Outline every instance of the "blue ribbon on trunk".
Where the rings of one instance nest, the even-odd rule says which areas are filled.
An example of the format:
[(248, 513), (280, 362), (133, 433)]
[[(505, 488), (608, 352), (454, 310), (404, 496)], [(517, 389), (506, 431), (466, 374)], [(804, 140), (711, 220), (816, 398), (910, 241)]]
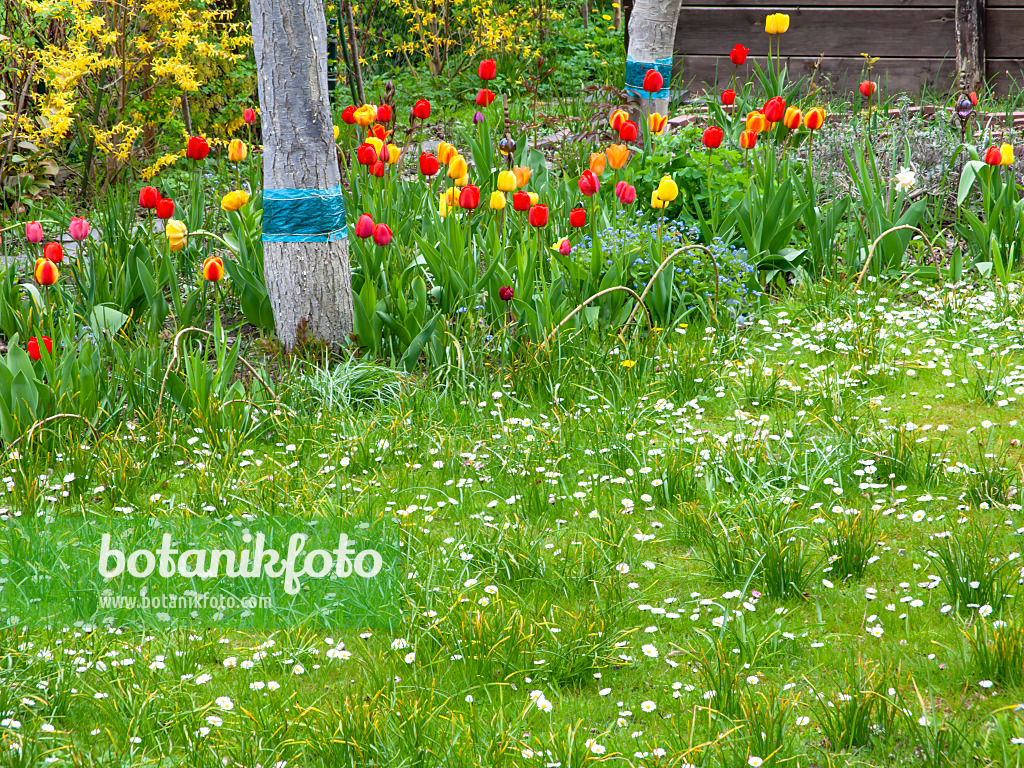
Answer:
[[(669, 99), (669, 88), (673, 59), (672, 55), (650, 62), (640, 62), (627, 55), (626, 66), (625, 88), (626, 92), (642, 98), (663, 99)], [(646, 73), (652, 69), (657, 70), (663, 76), (663, 86), (661, 90), (651, 93), (643, 90), (643, 83)]]
[(263, 242), (331, 242), (344, 238), (347, 232), (342, 190), (339, 185), (325, 190), (317, 189), (263, 189)]

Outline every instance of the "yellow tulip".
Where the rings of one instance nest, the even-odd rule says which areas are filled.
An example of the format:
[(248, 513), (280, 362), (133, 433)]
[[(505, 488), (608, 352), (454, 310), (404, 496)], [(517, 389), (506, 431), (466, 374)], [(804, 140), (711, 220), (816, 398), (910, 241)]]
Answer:
[(221, 207), (224, 211), (237, 211), (249, 201), (249, 193), (243, 190), (235, 190), (228, 193), (222, 198)]
[(652, 134), (658, 135), (662, 134), (667, 124), (667, 116), (652, 112), (649, 116), (648, 120), (649, 128)]
[(489, 205), (492, 210), (501, 210), (505, 209), (507, 203), (505, 195), (502, 191), (496, 191), (491, 194), (489, 201)]
[(377, 109), (375, 105), (366, 104), (355, 110), (353, 114), (353, 118), (358, 125), (365, 128), (372, 124), (376, 120)]
[(539, 194), (532, 192), (527, 192), (530, 200), (531, 206), (538, 204), (539, 200)]
[(247, 149), (245, 144), (238, 138), (230, 140), (228, 147), (228, 157), (229, 161), (237, 163), (244, 161), (247, 156)]
[(374, 147), (378, 158), (381, 156), (384, 144), (381, 140), (375, 137), (367, 137), (364, 143), (368, 144)]
[(458, 156), (458, 151), (454, 146), (445, 142), (441, 142), (437, 151), (437, 157), (440, 163), (446, 165), (450, 163), (452, 159)]
[(1003, 143), (1000, 148), (1001, 160), (1000, 165), (1012, 165), (1014, 161), (1013, 145), (1007, 143)]
[(608, 147), (606, 151), (606, 155), (609, 163), (613, 169), (618, 170), (624, 167), (628, 160), (630, 155), (630, 151), (628, 147), (624, 145), (613, 144)]
[(388, 157), (387, 164), (395, 164), (399, 161), (400, 152), (399, 148), (393, 144), (387, 144), (388, 153)]
[(333, 127), (333, 132), (335, 141), (337, 141), (339, 137), (340, 133), (339, 127), (335, 124)]
[(467, 186), (469, 182), (468, 174), (466, 174), (454, 180), (454, 185), (459, 188)]
[(666, 176), (662, 178), (656, 191), (659, 198), (667, 204), (673, 201), (679, 196), (679, 190), (677, 185), (670, 177)]
[(468, 167), (466, 160), (460, 155), (457, 155), (450, 160), (447, 176), (452, 179), (459, 179), (467, 175)]
[(651, 199), (651, 207), (655, 209), (660, 209), (665, 207), (667, 203), (659, 198), (657, 190), (652, 190)]
[(764, 114), (758, 111), (749, 112), (746, 121), (746, 130), (751, 131), (755, 133), (759, 133), (767, 130), (769, 124)]
[(503, 192), (510, 192), (515, 191), (517, 184), (516, 175), (511, 171), (502, 171), (498, 173), (497, 182), (497, 189)]
[(532, 173), (532, 169), (524, 166), (515, 166), (512, 170), (516, 180), (517, 188), (522, 189), (528, 183)]
[(589, 167), (592, 172), (598, 176), (602, 175), (606, 167), (607, 158), (604, 152), (600, 153), (590, 153), (590, 163)]
[(439, 196), (439, 205), (438, 212), (441, 218), (445, 218), (447, 214), (448, 210), (448, 205), (445, 193)]
[(789, 30), (789, 16), (786, 14), (776, 13), (767, 16), (765, 22), (765, 32), (770, 35), (782, 34)]
[(181, 251), (187, 244), (188, 230), (184, 223), (175, 219), (169, 219), (165, 227), (165, 234), (168, 240), (169, 246), (172, 251)]

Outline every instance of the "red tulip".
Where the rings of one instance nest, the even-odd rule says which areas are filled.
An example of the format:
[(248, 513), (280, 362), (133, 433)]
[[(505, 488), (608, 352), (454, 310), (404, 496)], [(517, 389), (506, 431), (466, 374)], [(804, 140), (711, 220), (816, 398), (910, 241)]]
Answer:
[(739, 66), (744, 64), (749, 53), (749, 49), (740, 44), (737, 43), (733, 48), (730, 54), (730, 59), (734, 65)]
[(165, 220), (172, 218), (174, 214), (175, 206), (173, 199), (161, 198), (156, 205), (156, 214), (158, 218)]
[(582, 173), (578, 183), (578, 187), (581, 193), (588, 197), (592, 196), (598, 192), (600, 182), (596, 174), (592, 171), (588, 169)]
[(385, 104), (378, 107), (376, 116), (377, 122), (386, 123), (391, 120), (392, 112), (390, 105)]
[(704, 146), (710, 149), (716, 149), (721, 146), (724, 136), (724, 131), (719, 127), (713, 126), (706, 129), (702, 135), (702, 142)]
[(530, 210), (528, 216), (529, 224), (534, 227), (539, 228), (547, 225), (549, 218), (549, 213), (547, 205), (541, 204), (536, 204)]
[(385, 174), (386, 170), (386, 163), (382, 161), (377, 161), (372, 168), (372, 173), (375, 177), (379, 178), (383, 178)]
[(876, 91), (876, 85), (874, 82), (866, 80), (861, 82), (859, 85), (859, 90), (862, 96), (866, 98), (871, 96)]
[(139, 195), (139, 206), (146, 209), (154, 209), (159, 201), (160, 197), (159, 191), (155, 187), (149, 186), (145, 186), (141, 188)]
[(354, 115), (356, 107), (352, 105), (348, 105), (343, 111), (341, 117), (343, 122), (349, 125), (355, 124), (355, 119)]
[(376, 225), (373, 230), (373, 239), (376, 245), (380, 247), (385, 247), (391, 242), (393, 234), (389, 227), (385, 224), (381, 223)]
[(205, 260), (202, 266), (201, 271), (203, 279), (209, 282), (218, 282), (224, 277), (225, 271), (223, 260), (217, 256), (208, 256)]
[(425, 120), (429, 118), (431, 110), (431, 103), (426, 99), (420, 99), (414, 103), (413, 110), (412, 109), (414, 117), (421, 120)]
[(493, 80), (496, 76), (496, 61), (493, 59), (486, 59), (481, 61), (478, 68), (478, 76), (484, 81)]
[(514, 296), (514, 289), (510, 286), (501, 286), (498, 293), (500, 299), (506, 302), (508, 302), (512, 300)]
[[(27, 344), (27, 351), (31, 359), (37, 361), (41, 359), (41, 352), (38, 337), (31, 337)], [(44, 345), (48, 353), (52, 353), (53, 345), (52, 340), (47, 336), (43, 336), (42, 339)]]
[(628, 120), (622, 124), (619, 130), (620, 141), (627, 142), (635, 141), (638, 136), (638, 129), (635, 123)]
[(978, 102), (978, 97), (976, 92), (972, 91), (969, 95), (969, 98), (973, 106), (977, 106)]
[(494, 92), (487, 89), (480, 89), (477, 95), (476, 101), (476, 105), (484, 107), (489, 106), (495, 100), (496, 96)]
[(480, 200), (480, 192), (478, 187), (470, 184), (462, 188), (459, 198), (459, 204), (463, 209), (474, 210), (478, 207)]
[(752, 149), (756, 144), (758, 134), (754, 131), (750, 130), (745, 130), (740, 133), (739, 141), (740, 147), (745, 150)]
[(245, 123), (250, 125), (255, 123), (256, 119), (256, 113), (254, 109), (250, 107), (245, 109), (243, 114), (243, 118)]
[(628, 205), (633, 203), (636, 199), (636, 188), (624, 181), (619, 181), (615, 191), (618, 198), (623, 205)]
[(530, 197), (528, 193), (524, 191), (517, 191), (512, 195), (513, 205), (513, 209), (517, 211), (527, 211), (530, 207)]
[(765, 104), (762, 111), (767, 121), (771, 123), (777, 123), (781, 121), (785, 112), (785, 100), (781, 97), (774, 97)]
[(984, 163), (995, 166), (1002, 164), (1002, 154), (998, 146), (989, 147), (984, 156)]
[(359, 163), (365, 166), (371, 166), (379, 160), (377, 149), (372, 144), (364, 143), (357, 148), (357, 159)]
[(355, 232), (356, 236), (362, 239), (370, 238), (373, 235), (375, 227), (372, 218), (369, 214), (363, 213), (357, 220), (355, 227)]
[(63, 261), (63, 249), (60, 243), (56, 242), (49, 242), (44, 249), (44, 258), (51, 263), (58, 264)]
[(572, 249), (571, 243), (567, 237), (560, 240), (557, 247), (558, 251), (561, 255), (566, 256), (570, 254)]
[(424, 152), (419, 156), (419, 168), (422, 175), (429, 177), (436, 175), (439, 171), (440, 165), (437, 157), (433, 154)]
[(45, 258), (40, 258), (36, 260), (34, 271), (34, 279), (39, 285), (46, 286), (50, 286), (56, 283), (59, 278), (59, 271), (56, 265)]
[(586, 220), (586, 211), (582, 208), (575, 208), (569, 212), (569, 222), (571, 227), (578, 228), (585, 226)]
[(660, 72), (655, 69), (651, 69), (646, 72), (642, 86), (643, 90), (649, 93), (653, 93), (662, 90), (663, 84), (663, 77)]
[(209, 154), (210, 146), (208, 142), (205, 138), (197, 136), (193, 136), (188, 139), (186, 150), (186, 156), (190, 159), (198, 161), (203, 159)]
[(731, 105), (734, 103), (736, 95), (735, 91), (732, 89), (726, 89), (721, 95), (721, 100), (722, 104), (727, 105)]

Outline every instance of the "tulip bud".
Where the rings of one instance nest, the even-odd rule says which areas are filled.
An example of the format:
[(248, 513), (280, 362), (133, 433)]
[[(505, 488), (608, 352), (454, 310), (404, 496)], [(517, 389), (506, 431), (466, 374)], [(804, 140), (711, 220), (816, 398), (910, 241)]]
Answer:
[(431, 103), (426, 99), (419, 99), (414, 103), (412, 110), (413, 115), (416, 119), (425, 120), (429, 118), (431, 111)]
[(749, 49), (738, 43), (733, 48), (730, 54), (730, 59), (733, 64), (738, 67), (744, 64), (749, 53)]
[(187, 228), (183, 222), (171, 218), (165, 225), (165, 234), (168, 240), (169, 247), (171, 251), (181, 251), (187, 244), (187, 237), (188, 233)]
[(752, 131), (758, 133), (765, 131), (769, 127), (768, 122), (763, 113), (757, 111), (749, 112), (746, 121), (746, 130)]
[(236, 138), (230, 141), (228, 147), (228, 158), (230, 162), (238, 163), (244, 161), (248, 154), (246, 146), (241, 140)]
[[(26, 345), (26, 349), (30, 358), (34, 361), (41, 360), (41, 352), (38, 337), (31, 337)], [(53, 346), (52, 340), (47, 336), (42, 337), (43, 344), (49, 354), (52, 354)]]
[(652, 190), (651, 199), (651, 207), (654, 209), (661, 209), (665, 207), (667, 203), (659, 198), (657, 190)]
[(245, 123), (251, 125), (255, 123), (256, 119), (256, 113), (254, 109), (250, 107), (245, 109), (243, 115), (243, 119)]
[(583, 172), (578, 182), (578, 187), (581, 193), (588, 197), (592, 196), (598, 192), (600, 183), (598, 178), (594, 172), (588, 169)]
[(824, 109), (820, 107), (815, 107), (807, 111), (804, 117), (804, 123), (805, 127), (812, 131), (820, 129), (822, 127), (825, 115)]
[(514, 211), (524, 211), (528, 210), (531, 204), (530, 197), (528, 193), (524, 191), (516, 191), (512, 197)]
[(510, 302), (514, 297), (514, 289), (510, 286), (503, 286), (499, 288), (498, 296), (501, 300), (506, 302)]
[(355, 120), (354, 114), (356, 110), (355, 106), (349, 104), (343, 111), (341, 117), (343, 122), (349, 125), (354, 125), (356, 121)]
[(156, 205), (156, 214), (158, 218), (165, 220), (172, 218), (174, 214), (175, 205), (173, 200), (166, 198), (161, 198)]
[(373, 239), (375, 244), (379, 247), (386, 247), (391, 242), (393, 234), (389, 227), (385, 224), (382, 223), (375, 226), (373, 232)]
[(186, 149), (186, 156), (190, 159), (196, 161), (202, 160), (209, 154), (210, 148), (208, 141), (202, 137), (194, 136), (189, 138)]
[(468, 166), (466, 161), (460, 154), (451, 160), (448, 167), (447, 176), (452, 179), (458, 179), (466, 175), (468, 170)]
[(589, 169), (598, 176), (602, 175), (606, 167), (607, 159), (606, 154), (602, 152), (600, 153), (590, 153), (590, 160)]
[(145, 209), (154, 209), (160, 198), (159, 192), (155, 187), (149, 186), (145, 186), (140, 189), (138, 201), (140, 206)]
[(789, 106), (785, 111), (782, 122), (785, 127), (790, 130), (795, 130), (799, 128), (802, 122), (803, 117), (799, 109), (793, 106)]
[(69, 222), (68, 231), (70, 236), (75, 240), (80, 242), (84, 240), (89, 236), (90, 228), (86, 219), (82, 217), (73, 217)]
[(766, 103), (762, 111), (767, 121), (771, 123), (777, 123), (781, 121), (785, 112), (785, 100), (781, 97), (774, 97)]
[(224, 267), (222, 259), (217, 256), (210, 256), (205, 259), (201, 270), (203, 279), (209, 282), (219, 282), (224, 276)]
[(383, 178), (385, 174), (386, 170), (386, 164), (381, 161), (377, 161), (373, 166), (371, 170), (373, 175), (378, 178)]
[(644, 91), (650, 94), (662, 90), (663, 84), (663, 77), (659, 71), (652, 69), (646, 72), (643, 80), (642, 87)]
[(34, 272), (34, 278), (37, 283), (42, 286), (52, 286), (58, 281), (59, 273), (57, 266), (50, 261), (44, 258), (38, 258), (35, 263)]
[(64, 257), (63, 249), (61, 244), (57, 242), (50, 242), (45, 246), (43, 256), (47, 260), (55, 264), (58, 264), (62, 262)]
[(606, 153), (609, 163), (614, 170), (619, 170), (625, 166), (628, 161), (630, 154), (629, 148), (624, 145), (618, 144), (612, 144), (607, 148)]
[(999, 148), (994, 146), (989, 147), (984, 156), (984, 162), (989, 165), (1002, 165), (1002, 154)]
[(582, 208), (575, 208), (569, 212), (569, 222), (571, 227), (580, 228), (586, 225), (586, 211)]
[(385, 104), (378, 107), (376, 113), (376, 120), (381, 123), (386, 123), (390, 121), (392, 116), (392, 111), (390, 105)]
[(458, 152), (454, 146), (445, 142), (441, 142), (438, 148), (437, 155), (439, 162), (442, 164), (448, 165), (451, 161), (453, 159), (458, 156)]
[(702, 142), (704, 146), (710, 149), (716, 149), (720, 147), (724, 137), (724, 131), (719, 127), (714, 126), (706, 128), (702, 135)]
[(491, 193), (489, 200), (489, 207), (493, 210), (505, 210), (507, 203), (504, 192), (500, 191), (495, 191)]
[(726, 89), (721, 95), (721, 101), (723, 105), (731, 105), (734, 103), (736, 95), (735, 91), (732, 89)]
[(511, 192), (515, 190), (517, 186), (517, 183), (515, 175), (512, 171), (502, 171), (498, 173), (497, 180), (497, 189), (502, 192)]
[(539, 228), (546, 226), (549, 219), (549, 215), (548, 206), (541, 204), (536, 204), (531, 207), (529, 211), (528, 218), (529, 224), (534, 227)]
[(874, 82), (865, 80), (861, 82), (858, 87), (862, 96), (866, 98), (870, 97), (876, 91), (876, 85)]
[(539, 194), (534, 192), (527, 192), (527, 195), (530, 201), (530, 206), (536, 205), (539, 201)]
[(479, 110), (474, 113), (472, 120), (473, 125), (477, 125), (484, 119), (484, 115)]
[(623, 181), (619, 182), (621, 186), (621, 190), (617, 184), (617, 197), (623, 205), (629, 205), (635, 202), (637, 195), (635, 187)]
[(661, 135), (663, 132), (667, 124), (667, 116), (652, 112), (648, 117), (648, 126), (651, 133), (655, 135)]
[(434, 176), (439, 172), (440, 166), (438, 159), (432, 153), (422, 153), (419, 158), (419, 163), (420, 173), (425, 176), (430, 177)]
[(609, 123), (611, 128), (616, 131), (620, 131), (622, 127), (628, 120), (628, 114), (624, 110), (616, 109), (610, 114)]
[(33, 221), (26, 223), (25, 228), (26, 237), (27, 241), (34, 244), (38, 244), (43, 239), (43, 231), (41, 225), (38, 221)]
[(566, 256), (570, 255), (572, 248), (571, 244), (568, 238), (562, 238), (555, 247), (555, 248), (561, 255)]
[(745, 130), (741, 132), (739, 139), (739, 144), (742, 149), (747, 150), (752, 149), (756, 143), (758, 134), (753, 131)]
[(378, 161), (379, 153), (377, 148), (371, 144), (365, 142), (357, 148), (356, 155), (357, 161), (364, 166), (371, 166)]
[(369, 214), (363, 213), (357, 220), (355, 227), (355, 232), (356, 236), (362, 239), (370, 238), (373, 234), (374, 230), (374, 222)]
[(1001, 158), (1001, 165), (1013, 165), (1014, 158), (1013, 155), (1013, 146), (1008, 143), (1003, 143), (1000, 148)]
[(249, 198), (249, 193), (243, 190), (235, 190), (228, 193), (222, 198), (221, 205), (222, 210), (229, 212), (236, 212), (248, 202)]

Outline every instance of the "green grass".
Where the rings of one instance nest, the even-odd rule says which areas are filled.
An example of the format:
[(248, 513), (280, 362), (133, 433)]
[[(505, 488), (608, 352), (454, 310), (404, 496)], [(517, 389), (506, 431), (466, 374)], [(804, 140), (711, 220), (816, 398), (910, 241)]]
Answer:
[[(999, 292), (907, 285), (881, 293), (797, 291), (738, 331), (679, 327), (639, 342), (570, 339), (511, 370), (489, 368), (486, 347), (467, 352), (464, 368), (408, 379), (362, 363), (294, 380), (278, 411), (244, 442), (204, 430), (179, 413), (128, 425), (91, 446), (58, 425), (3, 466), (6, 513), (372, 514), (395, 520), (406, 542), (404, 624), (388, 632), (292, 630), (265, 634), (202, 630), (161, 633), (10, 630), (3, 636), (0, 707), (5, 716), (3, 765), (204, 765), (577, 766), (599, 761), (638, 766), (849, 765), (1024, 765), (1021, 514), (1024, 300), (1018, 288)], [(976, 385), (977, 364), (999, 367), (990, 390)], [(989, 594), (990, 614), (970, 593)]]

